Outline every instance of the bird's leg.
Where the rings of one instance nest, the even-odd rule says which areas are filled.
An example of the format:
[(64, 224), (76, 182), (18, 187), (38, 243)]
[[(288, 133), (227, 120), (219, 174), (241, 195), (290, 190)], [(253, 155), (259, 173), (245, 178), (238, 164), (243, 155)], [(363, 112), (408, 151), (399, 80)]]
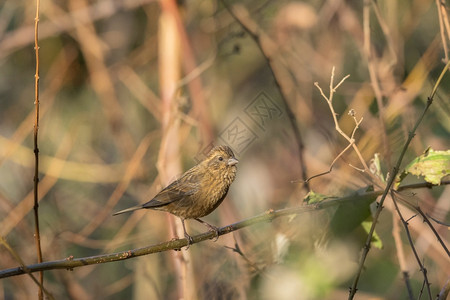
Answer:
[(219, 236), (219, 228), (204, 221), (200, 219), (196, 218), (195, 220), (203, 224), (209, 228), (209, 231), (211, 231), (215, 232), (215, 236), (214, 241), (215, 242), (218, 240)]
[(187, 246), (186, 250), (189, 249), (190, 245), (194, 242), (192, 237), (187, 233), (185, 225), (184, 219), (180, 218), (181, 220), (184, 232), (184, 236), (187, 240)]

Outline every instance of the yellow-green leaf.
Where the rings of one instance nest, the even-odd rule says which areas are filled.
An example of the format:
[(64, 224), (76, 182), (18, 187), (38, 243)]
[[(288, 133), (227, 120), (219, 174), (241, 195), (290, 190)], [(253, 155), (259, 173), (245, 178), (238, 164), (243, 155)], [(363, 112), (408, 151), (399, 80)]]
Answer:
[(335, 197), (331, 197), (323, 194), (312, 192), (314, 191), (310, 191), (304, 198), (303, 201), (309, 204), (316, 203), (332, 198), (336, 198)]
[(433, 184), (440, 184), (442, 178), (450, 174), (450, 150), (444, 151), (436, 151), (429, 149), (423, 154), (412, 161), (405, 169), (405, 173), (409, 173), (418, 176), (423, 176), (426, 181)]
[[(377, 233), (378, 232), (374, 231), (372, 236), (371, 245), (379, 249), (381, 249), (383, 248), (383, 244), (381, 239)], [(363, 228), (366, 233), (369, 233), (371, 227), (373, 222), (371, 216), (369, 221), (369, 219), (362, 222), (361, 224)]]

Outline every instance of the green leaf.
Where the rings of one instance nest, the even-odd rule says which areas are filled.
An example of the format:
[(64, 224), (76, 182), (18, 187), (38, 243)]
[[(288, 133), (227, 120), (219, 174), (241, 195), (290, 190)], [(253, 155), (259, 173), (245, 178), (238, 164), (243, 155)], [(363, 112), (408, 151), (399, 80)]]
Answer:
[[(416, 158), (407, 166), (402, 174), (409, 173), (413, 175), (419, 176), (423, 176), (426, 181), (433, 184), (440, 184), (442, 178), (450, 174), (450, 150), (444, 151), (435, 151), (432, 149), (427, 149), (424, 154)], [(404, 176), (401, 176), (400, 179), (404, 179)]]
[(330, 226), (333, 233), (337, 236), (342, 236), (347, 234), (351, 232), (361, 224), (365, 220), (371, 215), (370, 210), (370, 204), (374, 202), (377, 197), (372, 195), (367, 195), (367, 192), (373, 191), (373, 187), (372, 186), (359, 190), (352, 196), (352, 201), (339, 205), (331, 221)]
[[(377, 247), (375, 248), (381, 249), (383, 248), (383, 244), (381, 239), (377, 233), (378, 232), (374, 231), (371, 242), (372, 246)], [(371, 227), (373, 222), (371, 217), (368, 217), (370, 218), (362, 222), (362, 224), (361, 224), (363, 228), (366, 233), (369, 233)]]
[(309, 204), (317, 203), (328, 199), (334, 198), (336, 197), (332, 197), (322, 194), (316, 193), (312, 191), (311, 191), (304, 197), (303, 201)]

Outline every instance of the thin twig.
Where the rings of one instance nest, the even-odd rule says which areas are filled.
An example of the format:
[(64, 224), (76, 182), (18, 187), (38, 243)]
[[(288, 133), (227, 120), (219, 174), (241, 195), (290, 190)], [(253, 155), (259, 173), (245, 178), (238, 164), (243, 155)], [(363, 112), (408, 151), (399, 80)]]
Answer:
[(13, 249), (1, 235), (0, 237), (0, 242), (15, 259), (21, 266), (21, 267), (24, 271), (24, 273), (29, 275), (30, 277), (39, 287), (46, 295), (49, 299), (54, 299), (53, 295), (45, 289), (41, 282), (40, 282), (31, 274), (30, 270), (26, 267), (24, 262), (21, 258)]
[(106, 203), (103, 204), (102, 210), (97, 213), (96, 217), (87, 224), (84, 227), (80, 232), (80, 235), (87, 237), (99, 227), (106, 218), (110, 216), (112, 208), (115, 206), (120, 199), (132, 180), (136, 175), (141, 165), (143, 159), (155, 136), (155, 132), (150, 132), (143, 138), (133, 154), (123, 173), (123, 177), (119, 182), (109, 198)]
[(415, 300), (412, 288), (410, 279), (409, 278), (409, 273), (407, 271), (403, 271), (402, 273), (404, 281), (405, 281), (406, 288), (408, 293), (408, 296), (410, 300)]
[(229, 249), (238, 254), (245, 260), (248, 265), (254, 269), (257, 273), (261, 273), (262, 271), (259, 267), (246, 256), (241, 249), (234, 235), (234, 238), (235, 242), (234, 247), (225, 246), (225, 248)]
[[(74, 10), (68, 13), (62, 11), (61, 13), (42, 23), (40, 27), (40, 40), (59, 35), (65, 32), (71, 32), (76, 26), (100, 20), (109, 18), (121, 11), (130, 11), (144, 5), (156, 1), (154, 0), (130, 0), (126, 1), (106, 0), (96, 1), (89, 6)], [(4, 58), (12, 52), (22, 48), (33, 43), (33, 25), (22, 27), (7, 33), (2, 37), (2, 41), (0, 44), (0, 58)], [(73, 18), (77, 20), (77, 22), (73, 22)]]
[(353, 283), (349, 291), (349, 300), (353, 299), (356, 293), (359, 280), (367, 255), (370, 250), (370, 246), (377, 222), (383, 208), (383, 204), (395, 180), (398, 173), (404, 156), (413, 138), (418, 127), (421, 123), (426, 113), (431, 105), (432, 105), (433, 99), (438, 87), (439, 86), (444, 75), (447, 71), (450, 65), (450, 60), (444, 68), (439, 77), (428, 99), (427, 103), (422, 113), (411, 131), (408, 136), (408, 138), (404, 145), (396, 164), (391, 171), (389, 178), (375, 214), (373, 217), (373, 221), (360, 259), (358, 270)]
[[(399, 223), (399, 218), (394, 214), (392, 214), (392, 224), (393, 222), (392, 231), (392, 235), (394, 239), (395, 246), (398, 260), (403, 279), (405, 283), (408, 295), (408, 300), (413, 300), (415, 299), (411, 285), (405, 255), (402, 238), (401, 239), (400, 231), (401, 229)], [(388, 202), (391, 204), (392, 206), (392, 202)], [(392, 211), (396, 208), (391, 209)]]
[(428, 295), (430, 300), (432, 299), (431, 295), (430, 284), (428, 280), (427, 271), (427, 270), (424, 266), (419, 257), (410, 233), (408, 226), (408, 221), (414, 217), (417, 215), (415, 215), (411, 217), (407, 220), (405, 220), (398, 206), (396, 198), (394, 191), (391, 191), (391, 197), (396, 210), (399, 217), (405, 229), (408, 239), (411, 248), (413, 252), (417, 262), (424, 277), (424, 283), (427, 289)]
[(421, 215), (424, 221), (430, 228), (438, 240), (442, 247), (445, 251), (450, 258), (450, 253), (448, 248), (446, 246), (442, 239), (434, 227), (423, 212), (421, 208), (417, 206), (415, 208), (417, 212)]
[[(108, 120), (109, 128), (113, 136), (113, 141), (118, 149), (121, 151), (124, 157), (130, 157), (135, 145), (134, 140), (129, 132), (125, 130), (124, 119), (124, 112), (117, 95), (112, 73), (108, 68), (106, 62), (106, 50), (102, 46), (102, 42), (97, 33), (94, 25), (94, 21), (89, 19), (87, 23), (83, 24), (80, 20), (72, 16), (72, 21), (76, 24), (75, 31), (71, 35), (78, 41), (82, 55), (85, 60), (90, 82), (93, 89), (97, 96), (102, 107), (102, 111)], [(71, 0), (67, 2), (71, 11), (81, 7), (89, 7), (88, 0)], [(61, 10), (57, 5), (53, 5), (52, 9)]]
[[(160, 1), (159, 29), (158, 38), (159, 58), (158, 56), (159, 71), (162, 123), (161, 121), (162, 134), (157, 163), (158, 172), (163, 182), (167, 182), (182, 171), (179, 152), (180, 140), (180, 120), (174, 109), (177, 92), (176, 86), (180, 78), (180, 68), (183, 64), (188, 71), (193, 70), (196, 65), (188, 37), (181, 18), (177, 2), (173, 0)], [(191, 253), (187, 251), (172, 253), (171, 257), (175, 268), (175, 277), (177, 289), (177, 298), (189, 300), (198, 298), (195, 284), (195, 274), (193, 268)], [(203, 110), (205, 106), (201, 81), (197, 78), (188, 85), (189, 92), (192, 97), (193, 105), (193, 112), (202, 124), (199, 128), (202, 132), (202, 137), (207, 139), (208, 135), (204, 129), (209, 128), (208, 121)], [(173, 215), (168, 215), (170, 227), (176, 236), (182, 236), (184, 227)], [(184, 52), (181, 57), (181, 48)]]
[[(412, 209), (408, 213), (412, 214), (415, 216), (418, 214), (422, 216), (423, 222), (424, 223), (426, 223), (431, 230), (444, 251), (447, 255), (447, 257), (450, 257), (450, 253), (447, 247), (437, 231), (433, 226), (427, 216), (418, 205), (415, 205), (409, 202), (404, 196), (399, 193), (400, 192), (400, 188), (392, 191), (394, 192), (396, 196), (396, 200), (402, 204), (407, 208)], [(418, 187), (414, 184), (410, 184), (407, 189)], [(449, 184), (450, 182), (446, 181), (441, 181), (441, 185), (444, 184)], [(423, 184), (422, 188), (427, 188), (427, 186)], [(412, 211), (418, 212), (414, 215)], [(391, 210), (394, 211), (395, 208)], [(409, 221), (408, 219), (407, 222)]]
[(435, 222), (441, 225), (445, 226), (450, 227), (450, 223), (446, 223), (442, 221), (438, 220), (427, 213), (426, 212), (426, 216), (431, 219)]
[[(437, 13), (438, 15), (440, 31), (441, 38), (444, 52), (444, 62), (447, 62), (449, 58), (448, 55), (448, 47), (447, 40), (445, 34), (444, 16), (442, 15), (447, 12), (446, 11), (445, 2), (440, 0), (436, 0)], [(449, 30), (449, 28), (446, 29)]]
[[(35, 239), (38, 261), (40, 264), (43, 260), (42, 257), (42, 253), (40, 240), (39, 219), (39, 212), (38, 214), (39, 202), (38, 188), (39, 182), (39, 155), (38, 140), (39, 118), (39, 54), (38, 35), (39, 13), (40, 0), (36, 0), (36, 8), (34, 40), (34, 46), (36, 63), (35, 72), (35, 98), (34, 102), (35, 106), (35, 119), (33, 136), (34, 140), (35, 169), (34, 172), (34, 210), (35, 232)], [(43, 298), (43, 293), (42, 289), (43, 285), (43, 272), (40, 272), (39, 276), (40, 282), (38, 294), (38, 298), (42, 300)]]
[[(405, 201), (400, 197), (399, 196), (399, 200), (403, 201), (401, 202), (407, 205), (419, 213), (423, 219), (424, 223), (426, 223), (430, 228), (437, 239), (446, 253), (450, 258), (450, 252), (449, 250), (440, 236), (434, 227), (429, 220), (429, 215), (424, 213), (420, 207), (419, 206), (411, 205), (409, 202)], [(440, 225), (444, 225), (446, 224), (442, 224)], [(433, 218), (432, 219), (435, 221)]]
[(312, 176), (307, 179), (306, 182), (308, 182), (313, 179), (327, 174), (331, 173), (332, 170), (334, 165), (339, 158), (351, 147), (353, 143), (350, 143), (337, 155), (330, 165), (330, 168), (326, 171)]
[[(363, 17), (364, 43), (364, 53), (366, 57), (370, 80), (375, 96), (377, 104), (378, 110), (378, 119), (383, 141), (384, 157), (386, 161), (389, 168), (391, 168), (391, 152), (388, 139), (387, 134), (385, 123), (385, 108), (383, 102), (383, 95), (381, 90), (379, 77), (377, 73), (377, 69), (375, 65), (376, 59), (374, 55), (372, 50), (370, 28), (370, 5), (371, 0), (364, 0)], [(380, 21), (382, 16), (379, 16)], [(382, 29), (384, 27), (381, 25)], [(387, 36), (388, 42), (389, 40)]]
[[(135, 257), (172, 250), (178, 250), (187, 245), (187, 241), (184, 237), (183, 239), (177, 239), (137, 249), (123, 251), (115, 253), (79, 258), (75, 259), (71, 257), (62, 260), (52, 261), (26, 266), (28, 272), (38, 272), (43, 270), (66, 269), (70, 270), (77, 267), (119, 261)], [(277, 210), (270, 210), (261, 214), (236, 223), (219, 228), (218, 236), (221, 236), (259, 223), (268, 222), (280, 217), (298, 215), (303, 213), (316, 211), (324, 209), (348, 202), (355, 201), (355, 195), (352, 195), (344, 197), (327, 200), (312, 204)], [(23, 267), (18, 267), (10, 269), (0, 270), (0, 279), (13, 276), (21, 275), (27, 273)], [(192, 244), (199, 243), (216, 237), (216, 233), (210, 231), (194, 236)], [(359, 195), (357, 196), (363, 198), (380, 196), (384, 191), (378, 190)], [(415, 185), (415, 188), (426, 188), (429, 186), (425, 181), (422, 186)], [(398, 189), (403, 190), (410, 188), (406, 185)]]
[(355, 144), (355, 140), (354, 136), (359, 126), (363, 120), (363, 117), (358, 121), (355, 116), (355, 112), (352, 108), (349, 112), (349, 115), (353, 118), (355, 122), (355, 126), (352, 132), (350, 137), (340, 128), (336, 113), (333, 106), (333, 98), (336, 91), (350, 75), (347, 75), (341, 79), (339, 83), (335, 86), (334, 84), (335, 68), (334, 66), (332, 69), (329, 88), (330, 89), (328, 97), (323, 90), (317, 82), (314, 83), (321, 95), (327, 102), (332, 115), (335, 126), (336, 131), (348, 141), (349, 143), (335, 158), (331, 164), (329, 170), (315, 175), (308, 178), (305, 182), (308, 182), (314, 178), (328, 174), (332, 171), (334, 165), (339, 158), (351, 147), (355, 150), (363, 166), (363, 169), (355, 167), (350, 164), (350, 166), (362, 172), (370, 174), (369, 169), (362, 156), (358, 148)]
[(444, 285), (439, 293), (436, 298), (436, 300), (446, 300), (448, 295), (450, 291), (450, 278), (449, 278)]
[(398, 61), (398, 56), (395, 50), (394, 45), (394, 39), (391, 33), (391, 29), (390, 27), (383, 18), (377, 1), (373, 0), (371, 0), (371, 2), (375, 15), (380, 26), (386, 39), (388, 48), (390, 53), (392, 57), (392, 61), (390, 63), (391, 66), (397, 63)]
[[(423, 273), (424, 279), (424, 284), (427, 288), (429, 299), (431, 300), (431, 297), (430, 284), (428, 280), (426, 268), (423, 265), (420, 259), (416, 250), (409, 230), (408, 225), (409, 220), (410, 220), (416, 216), (417, 215), (414, 215), (407, 220), (405, 220), (398, 206), (396, 198), (394, 191), (391, 191), (391, 196), (396, 211), (405, 229), (408, 239), (411, 248), (413, 252), (422, 273)], [(420, 295), (422, 294), (424, 286), (422, 286), (422, 288), (420, 292)], [(420, 296), (419, 297), (420, 300)]]
[(308, 179), (306, 165), (303, 152), (304, 152), (305, 146), (299, 129), (297, 125), (297, 121), (296, 117), (291, 108), (287, 99), (287, 96), (278, 77), (276, 75), (274, 69), (274, 58), (263, 46), (261, 41), (263, 37), (262, 38), (262, 34), (256, 24), (252, 24), (253, 28), (233, 11), (229, 6), (225, 0), (220, 0), (226, 9), (233, 18), (249, 35), (255, 42), (266, 61), (269, 67), (269, 70), (281, 95), (281, 99), (283, 103), (292, 129), (294, 134), (295, 140), (297, 144), (299, 153), (299, 162), (301, 167), (302, 177), (304, 184), (305, 189), (308, 190), (310, 189), (307, 180)]
[[(160, 243), (146, 247), (109, 254), (104, 254), (95, 256), (79, 258), (74, 259), (73, 257), (55, 261), (48, 261), (43, 263), (28, 265), (27, 268), (30, 272), (37, 272), (43, 270), (66, 269), (70, 270), (77, 267), (111, 262), (123, 260), (145, 255), (162, 252), (169, 250), (178, 250), (188, 245), (186, 238), (182, 238)], [(308, 212), (316, 211), (335, 206), (339, 204), (355, 201), (355, 194), (350, 196), (334, 199), (327, 200), (312, 204), (277, 210), (270, 210), (261, 214), (236, 223), (219, 228), (218, 235), (224, 235), (246, 227), (265, 222), (269, 222), (279, 217), (296, 215)], [(11, 268), (13, 269), (0, 270), (0, 279), (13, 276), (21, 275), (26, 273), (23, 267)], [(193, 241), (191, 245), (207, 240), (211, 239), (216, 237), (216, 233), (210, 231), (193, 236)], [(357, 196), (366, 197), (376, 197), (382, 194), (382, 190), (362, 194)]]

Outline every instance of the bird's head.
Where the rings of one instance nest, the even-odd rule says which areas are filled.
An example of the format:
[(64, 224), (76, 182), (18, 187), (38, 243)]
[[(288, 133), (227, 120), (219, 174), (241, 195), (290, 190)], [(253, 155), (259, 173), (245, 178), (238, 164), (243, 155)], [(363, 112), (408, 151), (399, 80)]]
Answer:
[(216, 146), (209, 152), (205, 161), (208, 169), (212, 172), (217, 172), (222, 175), (231, 179), (231, 181), (234, 180), (236, 174), (238, 161), (235, 157), (233, 152), (230, 147), (226, 146)]

